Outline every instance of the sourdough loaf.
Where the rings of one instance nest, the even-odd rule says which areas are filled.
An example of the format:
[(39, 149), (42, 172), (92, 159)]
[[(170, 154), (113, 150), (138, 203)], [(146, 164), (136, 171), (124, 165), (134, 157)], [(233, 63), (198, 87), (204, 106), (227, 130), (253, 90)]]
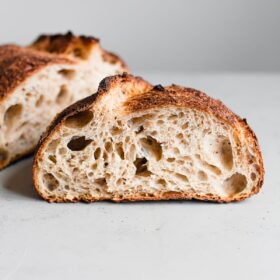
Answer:
[(263, 162), (257, 139), (245, 120), (236, 115), (220, 102), (195, 89), (173, 85), (165, 87), (159, 85), (153, 86), (141, 78), (125, 74), (106, 78), (101, 82), (97, 93), (78, 102), (64, 110), (52, 123), (42, 138), (35, 157), (33, 169), (34, 183), (39, 194), (49, 202), (98, 201), (102, 200), (125, 201), (183, 199), (196, 199), (222, 202), (239, 201), (257, 193), (262, 185), (264, 176)]
[(71, 32), (64, 35), (42, 35), (31, 45), (27, 47), (22, 47), (15, 45), (6, 45), (0, 46), (0, 169), (19, 158), (33, 151), (41, 134), (57, 113), (72, 103), (97, 91), (98, 83), (106, 76), (128, 71), (123, 61), (117, 56), (101, 48), (98, 40), (92, 37), (80, 36), (74, 36)]

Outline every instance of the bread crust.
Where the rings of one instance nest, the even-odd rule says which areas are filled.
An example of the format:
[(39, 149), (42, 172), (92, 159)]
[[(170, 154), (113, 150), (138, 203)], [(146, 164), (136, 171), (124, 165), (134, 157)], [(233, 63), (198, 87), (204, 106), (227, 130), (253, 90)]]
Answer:
[[(45, 34), (41, 35), (32, 43), (30, 47), (40, 51), (56, 54), (72, 55), (74, 53), (75, 58), (85, 59), (90, 50), (95, 46), (98, 45), (100, 40), (92, 36), (86, 36), (82, 35), (80, 36), (76, 36), (70, 31), (65, 34), (57, 34), (51, 35)], [(105, 61), (112, 64), (120, 63), (121, 66), (128, 71), (128, 68), (126, 64), (119, 56), (114, 53), (104, 50), (102, 50), (103, 54), (102, 56)]]
[[(247, 123), (246, 119), (242, 119), (226, 107), (221, 101), (213, 99), (202, 92), (191, 88), (186, 88), (175, 85), (165, 87), (158, 85), (153, 87), (147, 82), (141, 78), (124, 73), (125, 74), (108, 77), (102, 80), (97, 93), (77, 102), (66, 109), (58, 115), (43, 135), (38, 145), (37, 152), (34, 159), (33, 170), (33, 174), (34, 184), (37, 191), (43, 198), (50, 202), (76, 202), (80, 201), (89, 202), (104, 200), (111, 200), (115, 202), (157, 200), (189, 200), (193, 199), (220, 202), (230, 202), (243, 200), (259, 192), (264, 180), (264, 169), (262, 157), (257, 138), (252, 130)], [(218, 118), (234, 128), (243, 130), (247, 139), (254, 148), (257, 156), (260, 167), (260, 179), (253, 189), (251, 193), (243, 194), (237, 197), (231, 198), (224, 198), (211, 194), (203, 195), (193, 194), (189, 195), (179, 192), (158, 193), (156, 196), (149, 196), (149, 194), (142, 194), (125, 198), (117, 196), (107, 197), (97, 199), (89, 195), (84, 195), (80, 197), (73, 199), (50, 197), (45, 197), (40, 191), (39, 183), (37, 179), (38, 163), (41, 159), (44, 148), (53, 133), (59, 130), (64, 123), (65, 119), (77, 113), (91, 108), (97, 104), (102, 96), (107, 94), (114, 87), (123, 82), (138, 83), (142, 84), (147, 88), (147, 92), (137, 95), (132, 95), (125, 104), (126, 113), (141, 111), (154, 108), (161, 108), (169, 106), (191, 108), (197, 110), (206, 112)]]
[(76, 62), (69, 58), (63, 56), (57, 55), (53, 55), (34, 50), (30, 48), (25, 48), (14, 45), (4, 45), (0, 47), (0, 103), (20, 84), (33, 74), (41, 69), (46, 66), (52, 64), (73, 64)]
[[(7, 97), (12, 94), (16, 88), (30, 77), (45, 67), (54, 64), (64, 64), (73, 65), (81, 62), (81, 60), (87, 58), (85, 57), (70, 55), (78, 49), (85, 53), (89, 53), (93, 48), (99, 44), (99, 40), (90, 36), (75, 36), (70, 32), (65, 34), (45, 35), (39, 36), (29, 47), (21, 47), (13, 44), (0, 46), (0, 104), (4, 102)], [(128, 68), (122, 59), (118, 56), (103, 49), (101, 49), (104, 61), (113, 64), (119, 63), (124, 70), (128, 72)], [(32, 153), (33, 149), (27, 150), (13, 158), (10, 158), (8, 163), (5, 162), (0, 168), (1, 169), (5, 167), (9, 164), (19, 159)]]
[(86, 36), (82, 35), (80, 36), (76, 36), (70, 31), (65, 34), (52, 34), (54, 35), (44, 34), (40, 35), (31, 45), (31, 47), (38, 50), (47, 52), (51, 53), (64, 54), (69, 54), (70, 50), (74, 47), (81, 46), (84, 48), (89, 48), (93, 46), (94, 45), (99, 43), (99, 39), (96, 38), (91, 36)]
[[(71, 53), (78, 49), (86, 53), (88, 53), (95, 46), (99, 44), (99, 40), (90, 36), (75, 36), (70, 32), (65, 34), (45, 35), (39, 36), (29, 47), (22, 47), (15, 45), (6, 45), (0, 46), (0, 102), (14, 90), (19, 85), (36, 72), (51, 64), (73, 64), (78, 63), (80, 59), (86, 58), (87, 57), (71, 56)], [(103, 58), (106, 62), (114, 64), (119, 63), (128, 72), (128, 67), (120, 57), (115, 54), (102, 49), (103, 55), (102, 53)]]

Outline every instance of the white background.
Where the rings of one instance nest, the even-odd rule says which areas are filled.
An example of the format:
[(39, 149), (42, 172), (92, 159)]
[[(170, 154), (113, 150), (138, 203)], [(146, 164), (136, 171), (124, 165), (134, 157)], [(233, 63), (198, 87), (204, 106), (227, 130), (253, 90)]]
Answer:
[(121, 54), (134, 71), (140, 70), (195, 71), (244, 70), (271, 71), (280, 70), (280, 35), (280, 0), (274, 0), (143, 0), (139, 1), (127, 0), (103, 0), (99, 1), (89, 0), (50, 0), (46, 1), (30, 0), (0, 0), (0, 43), (9, 42), (17, 42), (26, 45), (42, 32), (64, 32), (71, 29), (78, 34), (89, 34), (100, 38), (103, 45), (107, 48)]

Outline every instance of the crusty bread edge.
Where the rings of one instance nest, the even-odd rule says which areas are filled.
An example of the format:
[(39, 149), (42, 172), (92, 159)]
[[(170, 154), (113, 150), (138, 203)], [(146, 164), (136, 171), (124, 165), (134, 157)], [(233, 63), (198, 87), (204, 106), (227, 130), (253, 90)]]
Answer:
[[(59, 130), (66, 118), (67, 118), (77, 113), (88, 109), (98, 103), (98, 100), (104, 95), (108, 93), (113, 87), (117, 86), (119, 82), (124, 80), (133, 82), (144, 83), (147, 87), (152, 86), (140, 77), (135, 77), (124, 72), (123, 74), (104, 78), (100, 84), (97, 93), (91, 96), (85, 98), (75, 103), (67, 108), (59, 114), (56, 117), (42, 136), (38, 144), (33, 164), (33, 179), (35, 188), (40, 196), (49, 202), (77, 202), (81, 201), (86, 202), (102, 201), (107, 200), (117, 202), (142, 201), (178, 200), (191, 200), (193, 199), (207, 201), (212, 201), (222, 203), (241, 201), (259, 192), (263, 184), (265, 171), (261, 152), (256, 135), (248, 125), (246, 119), (242, 119), (231, 111), (220, 101), (212, 98), (199, 91), (191, 89), (188, 89), (196, 92), (196, 96), (202, 95), (216, 105), (207, 109), (204, 107), (200, 108), (199, 103), (195, 102), (195, 109), (207, 112), (214, 115), (225, 122), (229, 125), (234, 127), (238, 124), (244, 129), (246, 138), (248, 139), (253, 146), (259, 161), (260, 167), (260, 179), (257, 185), (253, 188), (251, 192), (246, 194), (231, 198), (223, 198), (219, 196), (210, 194), (205, 195), (193, 194), (189, 195), (178, 192), (171, 192), (163, 193), (155, 197), (143, 194), (128, 197), (128, 198), (117, 197), (107, 198), (100, 198), (96, 199), (89, 195), (83, 195), (74, 199), (58, 198), (54, 198), (46, 197), (40, 190), (39, 183), (37, 179), (38, 169), (38, 162), (42, 157), (43, 151), (48, 141), (55, 132)], [(142, 107), (141, 106), (136, 110), (141, 111), (147, 109), (145, 105)], [(191, 107), (191, 100), (187, 103), (187, 107)], [(157, 107), (157, 104), (152, 104), (150, 108)], [(164, 104), (160, 107), (165, 107)]]
[[(4, 102), (15, 90), (19, 85), (27, 81), (31, 77), (43, 69), (51, 65), (58, 64), (67, 64), (71, 65), (75, 64), (80, 63), (80, 60), (69, 57), (69, 55), (48, 53), (47, 51), (42, 51), (34, 49), (30, 47), (22, 47), (11, 45), (6, 45), (1, 48), (17, 48), (18, 51), (14, 57), (15, 59), (20, 60), (24, 57), (19, 65), (21, 69), (14, 67), (8, 73), (6, 83), (2, 87), (0, 91), (0, 104)], [(108, 62), (114, 60), (114, 63), (119, 63), (124, 70), (125, 71), (129, 71), (128, 67), (124, 61), (117, 55), (102, 48), (103, 55), (103, 59)], [(10, 158), (9, 160), (0, 166), (0, 170), (2, 170), (11, 164), (19, 160), (32, 154), (37, 146), (34, 147), (23, 152), (15, 157)], [(78, 37), (79, 38), (88, 44), (94, 44), (99, 42), (99, 40), (92, 37), (82, 36)], [(77, 37), (72, 34), (68, 33), (64, 35), (58, 34), (52, 36), (59, 36), (63, 39), (67, 37), (72, 36), (72, 38)], [(22, 70), (24, 69), (22, 75), (18, 75), (17, 72)], [(49, 35), (41, 35), (36, 41), (40, 39), (40, 37), (45, 36), (52, 37)], [(6, 59), (4, 54), (2, 61)], [(16, 77), (11, 80), (9, 77)]]
[[(70, 56), (66, 54), (49, 53), (48, 51), (38, 50), (32, 47), (32, 45), (28, 47), (22, 47), (15, 45), (5, 45), (1, 46), (3, 54), (1, 61), (10, 60), (14, 59), (18, 63), (9, 70), (9, 73), (5, 73), (5, 69), (3, 67), (3, 75), (5, 75), (4, 84), (0, 86), (0, 103), (14, 91), (18, 86), (24, 82), (31, 76), (37, 72), (50, 65), (57, 64), (68, 64), (70, 65), (79, 63), (81, 60)], [(78, 39), (88, 45), (92, 45), (98, 44), (99, 40), (89, 36), (75, 36), (69, 32), (64, 35), (63, 34), (49, 35), (41, 35), (33, 44), (33, 45), (43, 37), (47, 37), (50, 38), (58, 36), (60, 37), (62, 41), (69, 40), (71, 45), (73, 38)], [(126, 64), (119, 56), (106, 50), (100, 46), (101, 52), (102, 50), (103, 59), (109, 63), (119, 63), (125, 72), (129, 72), (128, 66)], [(14, 57), (11, 57), (9, 48), (14, 48)], [(58, 49), (63, 46), (57, 45)], [(20, 76), (18, 73), (23, 71)]]
[[(52, 48), (52, 52), (58, 54), (66, 54), (68, 49), (75, 46), (78, 42), (86, 47), (91, 47), (95, 45), (100, 43), (100, 41), (97, 37), (81, 35), (76, 37), (71, 31), (66, 32), (68, 33), (62, 34), (41, 34), (30, 46), (31, 48), (38, 49), (45, 52), (49, 52), (48, 47), (51, 42), (55, 41), (55, 45)], [(124, 71), (129, 72), (128, 67), (122, 58), (116, 54), (112, 52), (108, 51), (101, 47), (103, 54), (103, 59), (110, 63), (119, 63), (124, 70)], [(41, 48), (41, 43), (43, 43), (43, 48)], [(44, 44), (47, 40), (48, 44)]]

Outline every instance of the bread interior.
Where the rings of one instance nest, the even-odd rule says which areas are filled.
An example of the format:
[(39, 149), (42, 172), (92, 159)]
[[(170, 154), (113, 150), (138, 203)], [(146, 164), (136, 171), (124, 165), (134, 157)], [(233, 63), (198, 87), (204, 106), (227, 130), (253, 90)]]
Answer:
[(86, 110), (66, 119), (62, 127), (53, 133), (51, 140), (46, 143), (39, 164), (37, 176), (41, 194), (50, 200), (54, 197), (63, 200), (85, 199), (96, 200), (110, 199), (117, 200), (136, 200), (145, 198), (165, 198), (171, 195), (188, 198), (205, 196), (232, 199), (238, 196), (251, 192), (259, 178), (259, 166), (254, 160), (256, 156), (241, 133), (229, 125), (213, 116), (201, 111), (189, 108), (168, 107), (129, 113), (122, 109), (111, 107), (107, 103), (106, 107)]

